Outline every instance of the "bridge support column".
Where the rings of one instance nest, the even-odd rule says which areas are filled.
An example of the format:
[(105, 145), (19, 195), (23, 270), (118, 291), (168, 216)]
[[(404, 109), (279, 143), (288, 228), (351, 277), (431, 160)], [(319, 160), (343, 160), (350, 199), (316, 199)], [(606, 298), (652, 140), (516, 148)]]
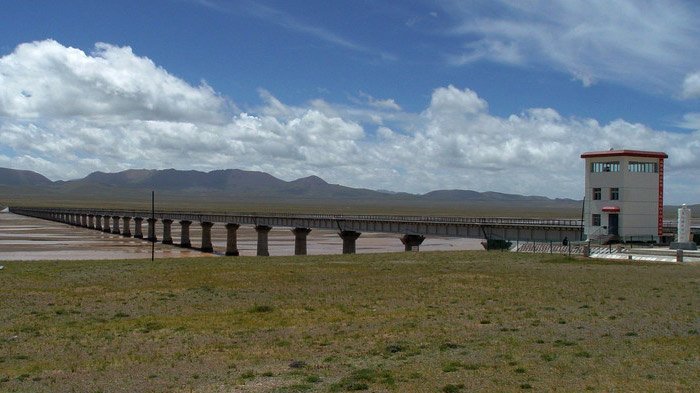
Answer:
[(110, 233), (111, 233), (110, 222), (110, 216), (106, 215), (104, 216), (103, 217), (103, 232)]
[(295, 246), (294, 250), (296, 255), (307, 255), (307, 235), (311, 232), (311, 228), (295, 228), (291, 230), (295, 236)]
[(190, 234), (190, 224), (193, 222), (186, 220), (180, 220), (179, 223), (181, 227), (181, 235), (179, 247), (189, 248), (191, 247)]
[(337, 234), (343, 239), (343, 248), (342, 250), (343, 254), (354, 254), (356, 251), (356, 241), (361, 235), (361, 233), (353, 231), (342, 231)]
[(121, 217), (119, 216), (113, 216), (112, 219), (112, 226), (113, 224), (112, 233), (115, 234), (119, 234), (121, 233), (120, 229), (120, 225), (119, 225)]
[(173, 220), (171, 219), (164, 219), (162, 220), (163, 228), (163, 236), (162, 243), (165, 244), (173, 244), (173, 242), (171, 232), (171, 227)]
[(228, 223), (225, 225), (227, 232), (227, 242), (226, 251), (225, 255), (230, 256), (239, 256), (239, 251), (237, 247), (237, 231), (240, 225), (235, 223)]
[(157, 219), (153, 218), (148, 218), (147, 221), (147, 240), (153, 242), (157, 242), (157, 238), (155, 230), (155, 225), (157, 221)]
[(142, 227), (143, 218), (141, 217), (134, 217), (134, 238), (142, 239), (143, 238)]
[(100, 215), (95, 215), (95, 229), (101, 231), (102, 229), (102, 216)]
[(419, 251), (419, 247), (425, 239), (426, 236), (418, 235), (407, 234), (401, 237), (401, 241), (405, 247), (405, 251)]
[(202, 229), (201, 250), (203, 252), (213, 252), (213, 248), (211, 238), (211, 229), (214, 223), (210, 222), (201, 222), (200, 224)]
[(87, 216), (86, 214), (81, 214), (81, 220), (80, 222), (82, 227), (86, 228), (88, 227)]
[(255, 229), (257, 233), (257, 251), (256, 256), (269, 256), (268, 243), (268, 234), (272, 227), (264, 225), (256, 225)]
[(131, 217), (127, 216), (124, 216), (123, 218), (122, 216), (123, 224), (122, 236), (127, 237), (131, 237), (130, 224)]
[(94, 229), (94, 215), (90, 214), (88, 216), (88, 228)]

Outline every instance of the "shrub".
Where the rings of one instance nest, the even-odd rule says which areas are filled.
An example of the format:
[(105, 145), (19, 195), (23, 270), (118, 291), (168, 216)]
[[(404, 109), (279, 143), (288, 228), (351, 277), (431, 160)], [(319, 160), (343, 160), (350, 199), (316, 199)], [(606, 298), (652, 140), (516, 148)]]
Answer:
[(453, 384), (448, 384), (443, 387), (442, 392), (447, 393), (457, 393), (461, 391), (464, 387), (464, 385), (462, 384), (455, 385)]
[(250, 311), (248, 312), (255, 313), (265, 313), (272, 312), (273, 308), (271, 306), (267, 305), (256, 305), (248, 310)]

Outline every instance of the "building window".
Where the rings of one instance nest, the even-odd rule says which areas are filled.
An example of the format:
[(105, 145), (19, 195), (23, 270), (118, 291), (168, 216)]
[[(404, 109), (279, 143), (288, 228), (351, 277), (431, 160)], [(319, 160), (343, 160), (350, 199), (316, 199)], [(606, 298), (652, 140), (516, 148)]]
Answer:
[(592, 197), (593, 200), (601, 200), (601, 188), (593, 188)]
[(609, 162), (591, 162), (591, 172), (597, 173), (602, 172), (620, 172), (620, 161), (611, 161)]
[(599, 214), (592, 214), (592, 226), (600, 226), (601, 224), (601, 215)]
[(658, 163), (650, 162), (638, 162), (630, 161), (628, 164), (628, 172), (649, 173), (658, 173)]
[(610, 200), (619, 200), (619, 188), (611, 188), (610, 191)]

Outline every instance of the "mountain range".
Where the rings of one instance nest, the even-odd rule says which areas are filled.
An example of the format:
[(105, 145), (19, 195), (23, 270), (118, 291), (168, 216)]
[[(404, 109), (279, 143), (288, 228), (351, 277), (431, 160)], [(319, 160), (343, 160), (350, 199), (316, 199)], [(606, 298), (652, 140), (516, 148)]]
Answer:
[(206, 172), (191, 170), (177, 170), (173, 169), (159, 170), (136, 169), (113, 173), (94, 172), (81, 179), (65, 181), (52, 181), (37, 172), (0, 168), (0, 186), (11, 187), (41, 187), (48, 191), (65, 192), (78, 191), (86, 189), (149, 190), (198, 194), (206, 193), (217, 194), (224, 193), (232, 197), (265, 197), (291, 199), (303, 199), (354, 200), (358, 199), (377, 200), (424, 200), (440, 202), (459, 201), (506, 201), (517, 202), (538, 201), (542, 202), (549, 201), (575, 202), (568, 199), (551, 199), (541, 196), (527, 196), (494, 192), (480, 192), (468, 190), (439, 190), (421, 194), (381, 191), (331, 184), (316, 176), (311, 176), (289, 181), (285, 181), (264, 172), (231, 169)]
[[(580, 218), (582, 201), (570, 199), (552, 199), (547, 197), (466, 190), (437, 190), (422, 194), (355, 188), (329, 183), (314, 175), (286, 182), (265, 172), (231, 169), (206, 172), (191, 170), (159, 170), (133, 169), (114, 173), (94, 172), (81, 179), (65, 181), (53, 181), (38, 173), (30, 171), (0, 168), (0, 206), (37, 206), (145, 208), (150, 207), (151, 190), (156, 192), (159, 209), (191, 209), (199, 211), (278, 212), (348, 214), (388, 214), (472, 216)], [(676, 216), (677, 206), (665, 206), (664, 216), (671, 218)], [(696, 217), (700, 212), (700, 205), (690, 206)]]

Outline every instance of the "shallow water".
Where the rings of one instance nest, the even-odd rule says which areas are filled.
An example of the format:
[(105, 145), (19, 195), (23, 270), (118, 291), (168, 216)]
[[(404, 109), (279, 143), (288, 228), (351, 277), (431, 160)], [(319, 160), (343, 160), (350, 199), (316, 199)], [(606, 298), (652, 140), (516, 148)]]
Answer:
[[(149, 258), (151, 254), (151, 243), (143, 240), (123, 237), (119, 235), (8, 213), (0, 213), (0, 260), (68, 260)], [(155, 244), (155, 258), (172, 257), (216, 256), (225, 252), (226, 242), (226, 231), (223, 224), (217, 223), (212, 229), (212, 243), (216, 253), (210, 254), (159, 243)], [(398, 252), (405, 250), (399, 234), (363, 233), (356, 243), (356, 252), (361, 253)], [(307, 239), (307, 251), (309, 255), (332, 254), (340, 254), (342, 249), (342, 241), (335, 231), (323, 230), (312, 230)], [(433, 237), (425, 239), (420, 248), (421, 251), (482, 249), (480, 239), (448, 238)], [(278, 227), (270, 230), (268, 248), (271, 255), (294, 255), (294, 236), (289, 228)], [(238, 247), (241, 255), (255, 256), (257, 248), (257, 235), (253, 227), (243, 226), (238, 231)], [(190, 226), (190, 238), (193, 246), (198, 247), (201, 243), (201, 231), (196, 222)], [(172, 238), (177, 243), (180, 238), (180, 226), (176, 223), (172, 224)], [(162, 226), (156, 225), (156, 233), (160, 240), (162, 236)], [(132, 221), (131, 233), (134, 233)], [(147, 225), (143, 225), (144, 233)]]

